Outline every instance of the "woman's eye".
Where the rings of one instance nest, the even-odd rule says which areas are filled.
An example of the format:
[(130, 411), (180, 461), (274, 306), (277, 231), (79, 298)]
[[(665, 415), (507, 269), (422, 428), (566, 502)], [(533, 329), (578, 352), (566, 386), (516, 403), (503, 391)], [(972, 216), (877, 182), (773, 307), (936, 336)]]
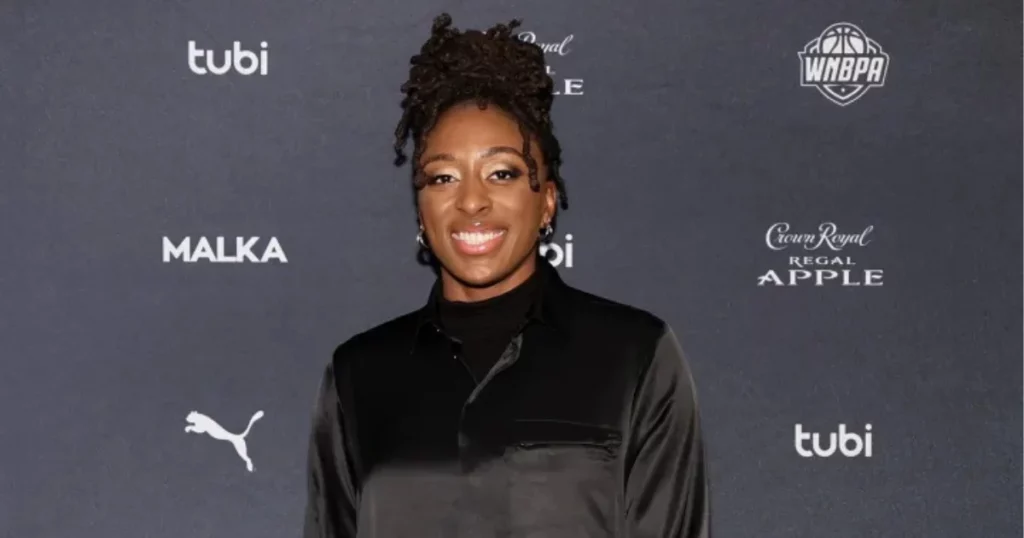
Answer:
[(511, 169), (513, 170), (499, 170), (493, 173), (497, 176), (497, 179), (504, 181), (512, 180), (518, 178), (522, 173), (518, 170)]
[(453, 178), (449, 175), (438, 175), (429, 177), (429, 184), (441, 184), (450, 182)]

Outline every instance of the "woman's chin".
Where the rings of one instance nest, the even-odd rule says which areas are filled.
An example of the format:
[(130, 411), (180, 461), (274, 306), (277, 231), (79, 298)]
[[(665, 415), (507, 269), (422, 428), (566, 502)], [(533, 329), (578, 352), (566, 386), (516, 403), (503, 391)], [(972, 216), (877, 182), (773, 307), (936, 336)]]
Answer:
[(450, 263), (442, 264), (447, 272), (456, 280), (469, 287), (480, 288), (491, 286), (497, 283), (510, 272), (506, 261), (500, 256), (463, 256), (456, 254), (450, 258)]
[(468, 264), (455, 268), (451, 273), (457, 280), (466, 285), (471, 287), (484, 288), (495, 284), (500, 281), (503, 273), (497, 266), (480, 263)]

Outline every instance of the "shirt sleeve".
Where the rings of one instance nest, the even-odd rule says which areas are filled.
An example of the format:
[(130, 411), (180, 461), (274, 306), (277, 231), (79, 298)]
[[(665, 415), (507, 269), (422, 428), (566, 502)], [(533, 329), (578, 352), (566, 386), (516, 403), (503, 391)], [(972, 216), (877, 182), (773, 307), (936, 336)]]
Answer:
[(667, 324), (656, 345), (650, 365), (641, 377), (635, 393), (626, 442), (625, 499), (627, 538), (710, 538), (710, 503), (707, 470), (695, 388), (692, 377), (680, 346), (671, 328)]
[(324, 372), (318, 393), (312, 423), (312, 431), (309, 439), (307, 469), (307, 501), (304, 520), (303, 538), (356, 538), (356, 531), (358, 498), (352, 463), (353, 456), (347, 448), (350, 440), (346, 438), (344, 423), (344, 412), (338, 394), (336, 377), (333, 364), (329, 364)]

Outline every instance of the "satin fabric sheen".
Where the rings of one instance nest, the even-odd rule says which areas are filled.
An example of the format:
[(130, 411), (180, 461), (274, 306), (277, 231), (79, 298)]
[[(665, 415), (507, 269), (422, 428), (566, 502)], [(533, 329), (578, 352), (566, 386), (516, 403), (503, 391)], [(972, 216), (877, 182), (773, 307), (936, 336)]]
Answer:
[(308, 456), (308, 489), (303, 538), (707, 538), (711, 535), (709, 487), (696, 393), (688, 365), (672, 328), (651, 313), (589, 294), (566, 284), (546, 260), (538, 259), (541, 283), (527, 318), (488, 375), (478, 384), (459, 358), (457, 344), (443, 332), (437, 316), (440, 282), (435, 283), (424, 307), (354, 336), (338, 346), (323, 372), (313, 416)]

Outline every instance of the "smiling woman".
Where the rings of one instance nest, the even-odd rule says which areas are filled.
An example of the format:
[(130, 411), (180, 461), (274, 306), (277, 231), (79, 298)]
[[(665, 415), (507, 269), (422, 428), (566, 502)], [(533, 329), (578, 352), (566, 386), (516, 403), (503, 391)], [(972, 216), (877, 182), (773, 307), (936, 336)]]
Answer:
[[(520, 285), (535, 271), (537, 243), (540, 231), (546, 229), (554, 215), (557, 193), (554, 183), (547, 179), (545, 166), (540, 164), (537, 175), (543, 188), (534, 190), (528, 181), (527, 166), (523, 153), (511, 146), (521, 146), (521, 137), (515, 119), (497, 107), (489, 106), (482, 109), (472, 103), (452, 107), (443, 114), (425, 140), (426, 151), (419, 171), (417, 208), (426, 243), (440, 264), (446, 299), (462, 301), (477, 301), (500, 295)], [(543, 157), (534, 144), (530, 153)]]
[(520, 21), (497, 25), (485, 33), (473, 30), (462, 33), (451, 27), (451, 18), (444, 14), (435, 21), (431, 37), (411, 60), (410, 79), (402, 86), (404, 112), (395, 134), (396, 165), (405, 163), (404, 145), (410, 136), (414, 143), (412, 174), (421, 231), (421, 243), (429, 249), (440, 266), (446, 298), (463, 301), (480, 300), (499, 295), (521, 284), (535, 268), (538, 233), (548, 237), (553, 233), (558, 200), (564, 210), (569, 204), (559, 172), (562, 152), (550, 118), (553, 82), (546, 72), (542, 47), (516, 39), (513, 34)]
[(446, 13), (435, 20), (430, 37), (413, 59), (394, 146), (399, 166), (407, 161), (403, 148), (411, 137), (414, 147), (411, 167), (421, 248), (428, 250), (440, 273), (423, 307), (349, 338), (337, 348), (322, 377), (309, 447), (309, 486), (305, 525), (305, 538), (480, 537), (643, 537), (705, 538), (709, 536), (709, 490), (696, 393), (686, 360), (670, 326), (651, 313), (573, 288), (539, 253), (539, 242), (552, 235), (558, 210), (568, 208), (560, 172), (561, 152), (549, 115), (554, 95), (540, 46), (516, 38), (517, 20), (484, 31), (456, 31)]

